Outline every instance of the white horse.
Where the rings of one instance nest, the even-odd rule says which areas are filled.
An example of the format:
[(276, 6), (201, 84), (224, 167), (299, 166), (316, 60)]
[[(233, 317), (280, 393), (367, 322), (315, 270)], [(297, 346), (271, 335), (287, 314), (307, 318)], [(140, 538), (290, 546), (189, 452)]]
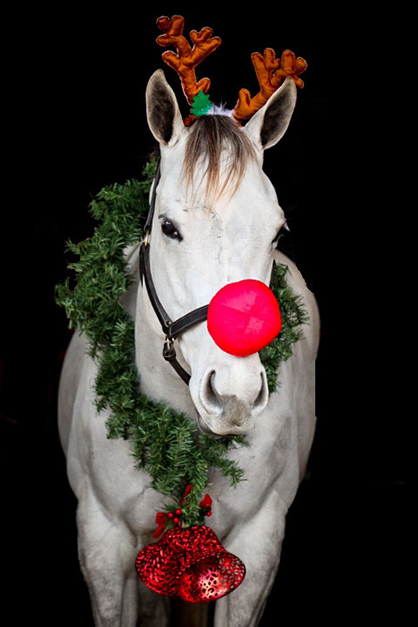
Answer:
[[(156, 290), (173, 319), (207, 303), (225, 284), (251, 278), (269, 284), (273, 261), (289, 265), (288, 283), (302, 298), (310, 320), (304, 327), (304, 338), (293, 346), (293, 356), (278, 368), (279, 390), (269, 396), (265, 372), (258, 353), (240, 358), (222, 351), (210, 337), (206, 324), (197, 324), (178, 338), (178, 360), (192, 376), (188, 387), (160, 354), (164, 337), (146, 289), (138, 279), (138, 246), (127, 252), (129, 266), (136, 279), (123, 301), (136, 326), (136, 361), (143, 393), (188, 415), (200, 430), (213, 435), (246, 434), (251, 446), (233, 449), (230, 454), (245, 472), (246, 480), (233, 489), (227, 479), (213, 472), (209, 491), (213, 501), (213, 515), (209, 522), (226, 549), (239, 557), (246, 565), (246, 579), (233, 593), (215, 602), (215, 627), (251, 627), (258, 624), (278, 568), (286, 515), (306, 468), (315, 428), (314, 373), (319, 333), (319, 319), (315, 300), (294, 264), (276, 249), (277, 235), (286, 221), (272, 184), (262, 170), (263, 151), (277, 143), (287, 129), (296, 102), (296, 86), (289, 78), (243, 128), (226, 116), (206, 116), (185, 128), (174, 93), (159, 70), (151, 77), (147, 89), (147, 114), (150, 130), (160, 145), (161, 173), (152, 228), (150, 262)], [(67, 457), (69, 482), (78, 500), (77, 518), (80, 565), (89, 588), (96, 626), (129, 627), (139, 625), (162, 627), (169, 623), (167, 598), (149, 590), (138, 578), (134, 564), (138, 550), (151, 541), (156, 512), (161, 507), (161, 495), (148, 487), (150, 479), (146, 472), (135, 470), (128, 441), (106, 438), (106, 411), (98, 415), (94, 402), (95, 363), (87, 354), (85, 336), (75, 334), (69, 347), (62, 372), (59, 397), (59, 421), (61, 440)]]

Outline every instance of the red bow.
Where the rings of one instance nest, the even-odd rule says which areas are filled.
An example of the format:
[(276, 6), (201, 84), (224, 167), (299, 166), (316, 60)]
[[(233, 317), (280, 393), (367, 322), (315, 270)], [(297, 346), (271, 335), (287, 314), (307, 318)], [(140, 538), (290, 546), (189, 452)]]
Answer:
[(154, 538), (158, 538), (163, 532), (169, 520), (168, 515), (162, 512), (158, 512), (156, 516), (155, 522), (159, 525), (155, 532), (154, 531), (153, 536)]

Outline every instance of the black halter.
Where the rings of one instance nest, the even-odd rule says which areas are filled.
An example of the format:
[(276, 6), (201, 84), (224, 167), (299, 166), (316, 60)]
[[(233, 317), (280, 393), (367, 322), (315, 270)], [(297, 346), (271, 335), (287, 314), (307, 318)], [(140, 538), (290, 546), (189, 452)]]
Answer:
[(157, 168), (148, 216), (144, 227), (145, 237), (140, 249), (139, 263), (140, 265), (140, 275), (141, 285), (144, 278), (150, 301), (156, 314), (166, 338), (163, 349), (163, 356), (165, 360), (169, 362), (186, 384), (189, 384), (190, 376), (177, 360), (176, 352), (174, 346), (174, 340), (185, 331), (196, 324), (207, 320), (208, 305), (196, 309), (172, 322), (158, 297), (152, 277), (150, 263), (150, 237), (156, 202), (156, 190), (161, 177), (160, 164), (159, 161)]

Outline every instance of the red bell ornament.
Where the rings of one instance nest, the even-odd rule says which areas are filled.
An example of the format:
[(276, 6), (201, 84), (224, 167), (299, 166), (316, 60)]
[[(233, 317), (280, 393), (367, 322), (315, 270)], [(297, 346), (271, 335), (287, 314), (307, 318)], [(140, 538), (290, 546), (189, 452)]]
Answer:
[(146, 585), (154, 591), (167, 596), (176, 596), (193, 603), (213, 601), (222, 597), (236, 589), (244, 579), (245, 573), (245, 566), (239, 558), (225, 550), (214, 532), (209, 528), (203, 525), (197, 525), (186, 529), (176, 527), (167, 531), (158, 542), (145, 546), (138, 554), (136, 561), (136, 568), (139, 576)]
[(244, 578), (245, 574), (245, 567), (241, 560), (236, 556), (222, 548), (213, 555), (213, 556), (198, 562), (184, 572), (181, 576), (179, 580), (177, 591), (178, 596), (184, 600), (192, 603), (213, 601), (225, 596), (238, 587)]
[(279, 334), (282, 324), (279, 305), (272, 291), (261, 281), (250, 279), (228, 284), (218, 291), (209, 304), (207, 323), (209, 333), (217, 345), (227, 353), (238, 356), (247, 356), (257, 352), (266, 346)]

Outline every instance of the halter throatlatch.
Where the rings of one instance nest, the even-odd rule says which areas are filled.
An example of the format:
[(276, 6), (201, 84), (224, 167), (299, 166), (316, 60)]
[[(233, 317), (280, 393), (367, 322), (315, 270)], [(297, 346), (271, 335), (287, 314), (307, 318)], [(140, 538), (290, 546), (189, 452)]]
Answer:
[[(196, 79), (195, 69), (200, 63), (220, 46), (221, 42), (220, 37), (212, 37), (213, 29), (206, 27), (201, 29), (199, 33), (195, 30), (190, 31), (190, 39), (193, 44), (193, 49), (183, 34), (185, 22), (183, 16), (175, 15), (171, 19), (165, 16), (160, 17), (157, 21), (157, 26), (164, 34), (157, 37), (157, 42), (161, 47), (175, 46), (178, 52), (167, 51), (162, 54), (163, 61), (177, 72), (179, 76), (183, 90), (189, 105), (194, 105), (191, 116), (184, 120), (186, 125), (191, 124), (196, 118), (207, 113), (212, 106), (209, 99), (208, 93), (211, 83), (210, 78)], [(299, 75), (305, 71), (307, 67), (306, 61), (289, 50), (285, 50), (280, 58), (276, 58), (275, 51), (271, 48), (266, 48), (263, 54), (256, 52), (251, 55), (252, 61), (260, 88), (258, 94), (252, 98), (250, 92), (246, 89), (241, 89), (232, 115), (240, 125), (247, 120), (266, 103), (271, 96), (282, 84), (286, 78), (292, 77), (298, 87), (302, 88), (304, 84)], [(201, 99), (202, 105), (196, 101)]]

